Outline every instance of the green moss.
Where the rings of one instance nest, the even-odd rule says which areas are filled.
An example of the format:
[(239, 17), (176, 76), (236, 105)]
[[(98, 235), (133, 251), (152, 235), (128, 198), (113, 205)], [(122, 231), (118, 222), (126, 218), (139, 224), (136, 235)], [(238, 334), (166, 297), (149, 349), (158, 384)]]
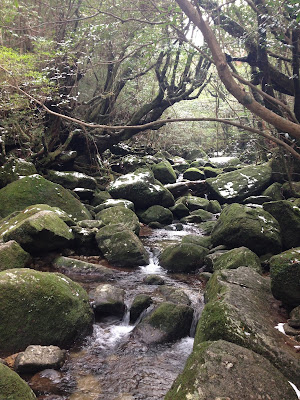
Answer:
[(208, 251), (208, 250), (203, 247), (190, 243), (182, 243), (169, 246), (165, 249), (160, 256), (160, 263), (162, 267), (170, 271), (175, 272), (189, 272), (201, 267), (203, 265), (204, 259)]
[(139, 220), (133, 211), (122, 206), (117, 206), (113, 207), (107, 208), (101, 211), (96, 215), (96, 219), (101, 220), (105, 225), (116, 224), (123, 224), (127, 228), (135, 232), (138, 236), (140, 228)]
[(89, 304), (88, 295), (81, 286), (63, 275), (36, 271), (24, 268), (4, 271), (0, 273), (0, 352), (14, 352), (22, 350), (31, 344), (56, 345), (63, 347), (71, 344), (73, 340), (85, 334), (92, 328), (93, 314)]
[(26, 382), (21, 379), (18, 374), (11, 370), (6, 366), (0, 363), (0, 400), (35, 400), (36, 397)]
[(171, 183), (175, 183), (176, 181), (176, 175), (171, 164), (166, 160), (164, 160), (157, 164), (152, 166), (152, 170), (156, 179), (160, 181), (160, 182), (164, 184)]
[(18, 268), (22, 268), (26, 266), (30, 259), (30, 255), (22, 249), (18, 243), (14, 241), (10, 241), (0, 245), (0, 272), (7, 269)]
[(0, 190), (0, 216), (5, 217), (15, 211), (20, 211), (31, 205), (43, 203), (54, 207), (58, 207), (64, 211), (75, 220), (82, 220), (91, 218), (90, 214), (86, 208), (67, 190), (61, 186), (53, 183), (45, 179), (39, 175), (31, 175), (13, 182)]

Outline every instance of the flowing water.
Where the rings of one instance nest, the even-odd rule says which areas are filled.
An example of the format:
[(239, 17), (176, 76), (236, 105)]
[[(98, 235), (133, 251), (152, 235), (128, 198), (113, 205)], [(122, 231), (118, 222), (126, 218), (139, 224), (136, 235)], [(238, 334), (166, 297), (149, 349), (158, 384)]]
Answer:
[[(194, 233), (201, 234), (195, 226), (179, 226), (173, 225), (166, 229), (151, 230), (147, 228), (141, 234), (141, 238), (150, 255), (150, 264), (131, 271), (118, 271), (118, 278), (113, 284), (125, 290), (126, 294), (125, 300), (128, 310), (136, 294), (150, 294), (153, 299), (158, 301), (162, 299), (156, 285), (146, 285), (143, 281), (148, 274), (160, 275), (164, 280), (166, 285), (183, 290), (188, 296), (194, 309), (194, 320), (190, 335), (174, 343), (151, 346), (140, 343), (131, 335), (135, 326), (129, 324), (129, 313), (127, 312), (122, 321), (110, 318), (94, 324), (93, 335), (89, 336), (81, 348), (72, 350), (68, 359), (63, 368), (65, 386), (69, 388), (70, 394), (53, 399), (82, 400), (162, 400), (176, 377), (183, 369), (186, 360), (192, 350), (195, 326), (203, 307), (200, 282), (195, 275), (171, 275), (161, 268), (158, 261), (158, 256), (160, 249), (171, 243), (178, 241), (186, 234)], [(90, 283), (84, 286), (89, 292), (96, 284)], [(39, 399), (52, 399), (50, 396), (44, 396)]]

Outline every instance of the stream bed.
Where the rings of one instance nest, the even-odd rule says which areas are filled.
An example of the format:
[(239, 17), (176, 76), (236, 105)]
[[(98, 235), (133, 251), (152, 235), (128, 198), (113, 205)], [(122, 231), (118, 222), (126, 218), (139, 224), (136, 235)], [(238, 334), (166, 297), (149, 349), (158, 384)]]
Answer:
[[(179, 241), (185, 234), (202, 234), (196, 226), (190, 225), (181, 226), (179, 231), (175, 224), (163, 229), (152, 230), (147, 227), (141, 230), (140, 238), (149, 252), (150, 260), (148, 265), (132, 270), (117, 269), (117, 278), (113, 281), (114, 285), (125, 290), (125, 301), (128, 311), (135, 296), (140, 293), (151, 295), (154, 303), (162, 300), (157, 285), (148, 285), (144, 283), (144, 278), (150, 274), (156, 274), (163, 278), (166, 285), (184, 291), (189, 298), (194, 311), (194, 319), (191, 329), (190, 335), (176, 342), (150, 346), (141, 343), (131, 335), (136, 325), (129, 325), (129, 312), (127, 311), (122, 320), (111, 318), (99, 321), (94, 324), (92, 335), (87, 338), (81, 347), (72, 349), (65, 364), (62, 369), (64, 385), (70, 395), (60, 394), (59, 396), (45, 395), (37, 398), (43, 400), (162, 400), (177, 376), (183, 369), (186, 361), (192, 350), (196, 324), (203, 308), (202, 285), (195, 275), (169, 274), (159, 266), (158, 257), (161, 248)], [(94, 289), (99, 283), (91, 282), (83, 283), (83, 287), (89, 292)]]

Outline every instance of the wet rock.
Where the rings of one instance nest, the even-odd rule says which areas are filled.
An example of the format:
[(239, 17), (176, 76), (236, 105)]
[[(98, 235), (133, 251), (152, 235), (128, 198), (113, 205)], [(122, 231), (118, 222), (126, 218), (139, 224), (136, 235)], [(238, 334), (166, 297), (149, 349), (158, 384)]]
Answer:
[(184, 223), (199, 223), (215, 219), (215, 216), (211, 213), (205, 210), (199, 209), (198, 210), (192, 211), (189, 216), (182, 218), (180, 221)]
[(108, 284), (103, 284), (98, 286), (90, 295), (94, 311), (97, 317), (102, 318), (100, 317), (112, 316), (123, 317), (126, 307), (124, 301), (125, 291), (115, 286)]
[(214, 270), (214, 264), (219, 257), (227, 252), (229, 250), (217, 250), (213, 252), (206, 255), (205, 260), (204, 258), (205, 270), (207, 272), (213, 272)]
[(164, 160), (159, 163), (152, 166), (152, 170), (154, 174), (154, 177), (163, 184), (171, 184), (176, 182), (176, 174), (171, 164), (166, 160)]
[(281, 234), (279, 224), (273, 216), (264, 210), (245, 206), (238, 204), (232, 204), (224, 208), (211, 234), (213, 245), (223, 244), (231, 248), (243, 246), (247, 247), (259, 256), (269, 253), (273, 254), (281, 251)]
[(191, 272), (203, 266), (205, 256), (208, 250), (203, 247), (196, 245), (188, 243), (182, 243), (169, 246), (163, 251), (159, 258), (160, 263), (162, 267), (170, 272)]
[(193, 310), (191, 307), (184, 305), (179, 305), (169, 302), (164, 302), (152, 311), (150, 315), (143, 319), (142, 322), (137, 325), (134, 332), (134, 337), (138, 337), (143, 343), (150, 344), (162, 343), (176, 340), (186, 336), (189, 334), (190, 329), (193, 317)]
[(94, 195), (94, 191), (92, 189), (80, 188), (75, 188), (74, 190), (73, 188), (73, 193), (75, 193), (81, 201), (91, 201)]
[(164, 279), (161, 276), (153, 274), (149, 274), (151, 275), (147, 275), (143, 280), (144, 283), (148, 285), (164, 285), (165, 283)]
[(272, 198), (268, 196), (262, 195), (258, 196), (251, 196), (246, 198), (243, 202), (243, 204), (252, 204), (263, 205), (264, 203), (272, 201)]
[(164, 207), (170, 207), (174, 205), (174, 199), (172, 194), (158, 181), (154, 177), (153, 173), (146, 169), (139, 169), (134, 172), (120, 177), (110, 185), (108, 190), (113, 198), (120, 198), (127, 199), (133, 202), (136, 208), (145, 209), (153, 205), (161, 205)]
[(74, 236), (74, 244), (73, 246), (79, 254), (84, 255), (96, 255), (99, 251), (95, 237), (95, 236), (99, 229), (104, 224), (100, 221), (92, 221), (99, 223), (99, 228), (90, 228), (77, 226), (72, 227), (72, 232)]
[(264, 190), (262, 194), (263, 196), (267, 196), (271, 198), (272, 200), (269, 201), (276, 201), (283, 200), (284, 198), (282, 192), (282, 186), (280, 183), (276, 182), (275, 182)]
[(294, 195), (296, 194), (300, 194), (300, 182), (291, 182), (291, 186), (289, 182), (287, 182), (282, 185), (282, 192), (285, 198), (289, 198), (296, 197), (299, 197)]
[(208, 178), (216, 177), (217, 176), (223, 172), (222, 169), (208, 166), (207, 166), (203, 168), (204, 176), (205, 174), (205, 179)]
[(118, 206), (122, 206), (131, 210), (134, 211), (134, 205), (131, 201), (123, 199), (108, 199), (104, 201), (99, 205), (95, 207), (95, 212), (97, 213), (107, 208)]
[(179, 204), (176, 204), (172, 207), (170, 207), (171, 212), (175, 215), (174, 216), (180, 219), (189, 215), (190, 213), (189, 208), (188, 210), (187, 206), (182, 203), (177, 203)]
[(217, 220), (211, 220), (213, 221), (209, 221), (203, 222), (198, 224), (198, 226), (202, 231), (204, 235), (210, 235), (212, 231), (217, 223)]
[(229, 172), (219, 175), (215, 178), (209, 178), (205, 180), (211, 193), (218, 200), (223, 203), (228, 201), (233, 202), (238, 202), (248, 197), (256, 194), (262, 191), (271, 181), (272, 171), (270, 165), (268, 163), (256, 166), (248, 166), (235, 171)]
[(86, 219), (90, 219), (90, 214), (86, 208), (81, 204), (79, 200), (75, 199), (69, 191), (61, 186), (47, 180), (41, 176), (36, 174), (34, 175), (28, 176), (8, 184), (7, 186), (0, 190), (0, 213), (1, 217), (5, 217), (11, 213), (16, 211), (20, 211), (32, 205), (39, 204), (47, 204), (53, 207), (57, 207), (66, 212), (70, 217), (76, 221)]
[(274, 328), (278, 321), (274, 311), (274, 299), (271, 292), (269, 279), (263, 277), (252, 269), (245, 267), (239, 267), (239, 269), (216, 271), (206, 286), (205, 298), (207, 303), (199, 320), (195, 337), (195, 346), (205, 341), (222, 339), (242, 346), (264, 356), (292, 382), (298, 387), (300, 384), (300, 367), (299, 358), (294, 348), (287, 343), (287, 337)]
[(139, 234), (140, 226), (139, 220), (135, 213), (132, 210), (128, 209), (123, 206), (116, 206), (114, 207), (107, 208), (101, 211), (96, 215), (96, 219), (102, 221), (103, 225), (119, 224), (123, 224), (126, 228), (131, 230), (137, 234)]
[(226, 399), (268, 400), (297, 399), (296, 394), (286, 378), (268, 360), (252, 351), (232, 343), (221, 340), (213, 342), (204, 342), (195, 346), (192, 354), (187, 361), (184, 371), (175, 381), (166, 396), (164, 400), (177, 400), (190, 399), (205, 400), (212, 399), (217, 400)]
[(61, 349), (56, 346), (49, 346), (29, 345), (24, 352), (19, 353), (15, 361), (14, 369), (19, 373), (34, 373), (46, 369), (57, 369), (61, 368), (65, 361), (66, 357), (66, 351)]
[(207, 211), (209, 207), (210, 203), (210, 201), (204, 198), (198, 197), (199, 196), (194, 196), (188, 195), (190, 196), (186, 196), (179, 198), (180, 199), (176, 200), (176, 204), (183, 204), (191, 211), (199, 210), (200, 209), (205, 210)]
[(19, 244), (16, 241), (12, 240), (5, 243), (0, 243), (0, 271), (13, 268), (21, 268), (26, 267), (31, 258), (29, 253), (25, 252)]
[(30, 253), (60, 249), (69, 245), (74, 238), (71, 230), (68, 225), (64, 223), (57, 213), (46, 209), (45, 210), (33, 212), (33, 208), (31, 207), (13, 217), (6, 219), (5, 223), (0, 225), (0, 233), (4, 241), (16, 240), (24, 249)]
[(273, 216), (279, 223), (281, 231), (282, 240), (283, 248), (286, 249), (291, 249), (289, 248), (300, 246), (300, 209), (291, 202), (286, 200), (282, 200), (278, 201), (270, 202), (264, 204), (263, 208)]
[(6, 366), (0, 363), (0, 398), (4, 400), (10, 400), (8, 399), (17, 400), (35, 400), (36, 396), (35, 395), (25, 381), (20, 378), (19, 375)]
[(136, 296), (135, 297), (130, 308), (130, 322), (131, 324), (135, 323), (143, 311), (147, 309), (153, 302), (151, 296), (143, 294), (140, 294)]
[(189, 180), (194, 181), (198, 180), (202, 180), (205, 179), (205, 175), (204, 175), (203, 171), (202, 171), (197, 168), (193, 167), (189, 168), (183, 173), (183, 178)]
[(94, 194), (94, 198), (92, 200), (91, 205), (95, 207), (101, 204), (105, 201), (109, 199), (111, 199), (111, 195), (107, 192), (109, 191), (96, 191)]
[(159, 205), (155, 205), (150, 207), (145, 211), (138, 214), (142, 223), (148, 224), (152, 222), (157, 222), (163, 225), (167, 225), (172, 223), (173, 219), (173, 215), (171, 211), (170, 210)]
[(187, 195), (189, 191), (189, 183), (187, 182), (177, 182), (173, 184), (167, 184), (166, 183), (165, 188), (169, 190), (174, 197), (176, 198), (180, 196)]
[[(210, 163), (213, 163), (213, 165), (223, 168), (226, 167), (231, 167), (239, 165), (241, 161), (240, 162), (239, 158), (232, 156), (225, 157), (221, 156), (216, 156), (218, 157), (210, 157), (209, 159)], [(204, 165), (206, 166), (208, 163)]]
[(220, 203), (216, 200), (210, 200), (209, 203), (207, 210), (208, 211), (214, 214), (220, 213), (222, 210)]
[(29, 380), (29, 385), (36, 395), (48, 394), (48, 397), (50, 393), (56, 395), (63, 394), (65, 391), (65, 385), (63, 375), (62, 373), (53, 369), (46, 369), (36, 374)]
[(240, 247), (227, 251), (226, 253), (222, 254), (214, 260), (213, 267), (214, 271), (224, 269), (235, 269), (241, 266), (246, 266), (246, 267), (254, 269), (256, 272), (261, 273), (261, 263), (259, 257), (252, 251), (245, 247)]
[(111, 269), (104, 266), (100, 264), (95, 264), (72, 258), (62, 256), (55, 259), (53, 263), (56, 269), (68, 276), (72, 278), (76, 278), (80, 280), (89, 281), (105, 281), (110, 280), (115, 278), (115, 272)]
[(94, 228), (99, 229), (103, 227), (104, 225), (102, 221), (96, 220), (83, 220), (78, 222), (77, 226), (81, 228), (94, 229)]
[(272, 257), (269, 262), (270, 266), (271, 287), (274, 297), (282, 301), (286, 306), (293, 307), (300, 305), (300, 247), (298, 247), (284, 252)]
[(292, 336), (296, 336), (300, 334), (300, 329), (296, 329), (292, 327), (287, 323), (286, 322), (283, 326), (283, 328), (285, 332), (286, 335)]
[(207, 283), (210, 279), (212, 277), (212, 273), (208, 272), (201, 272), (198, 276), (200, 280), (201, 281), (205, 283)]
[(71, 171), (67, 172), (67, 171), (60, 172), (62, 171), (47, 170), (47, 179), (68, 189), (73, 190), (77, 188), (83, 188), (88, 189), (95, 190), (97, 184), (96, 179), (90, 176), (83, 173)]
[(289, 318), (288, 323), (291, 327), (299, 329), (300, 327), (300, 306), (296, 307), (290, 312), (290, 320)]
[(208, 249), (212, 247), (212, 243), (211, 236), (204, 236), (189, 234), (191, 235), (187, 235), (182, 238), (182, 243), (190, 243), (204, 247)]
[(12, 182), (17, 180), (21, 177), (28, 176), (34, 174), (37, 172), (35, 167), (32, 163), (20, 158), (10, 158), (0, 169), (0, 186), (1, 188)]
[(146, 265), (149, 261), (149, 255), (139, 239), (132, 231), (128, 229), (122, 224), (111, 224), (100, 229), (96, 235), (96, 240), (102, 253), (109, 262), (117, 266), (133, 268), (142, 265)]
[(71, 344), (76, 339), (82, 337), (92, 330), (93, 314), (89, 304), (87, 293), (81, 286), (63, 275), (36, 271), (24, 268), (20, 269), (13, 269), (0, 272), (0, 352), (16, 352), (24, 349), (32, 343), (43, 345), (56, 345), (64, 348)]
[(170, 302), (177, 304), (187, 305), (190, 306), (191, 302), (189, 298), (185, 293), (183, 290), (174, 288), (174, 287), (163, 285), (158, 288), (157, 292), (161, 294), (164, 297), (165, 301)]

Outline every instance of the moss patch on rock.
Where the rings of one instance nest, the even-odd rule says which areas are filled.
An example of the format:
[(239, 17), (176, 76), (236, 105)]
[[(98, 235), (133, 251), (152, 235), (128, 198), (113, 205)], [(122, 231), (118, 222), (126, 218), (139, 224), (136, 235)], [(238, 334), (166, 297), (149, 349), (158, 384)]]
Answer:
[(35, 400), (36, 396), (25, 381), (21, 379), (19, 375), (8, 367), (0, 363), (0, 400)]
[(0, 216), (5, 217), (13, 212), (22, 210), (31, 205), (44, 203), (54, 207), (58, 207), (67, 213), (72, 219), (77, 220), (91, 219), (91, 216), (88, 210), (66, 189), (61, 186), (51, 182), (36, 174), (22, 178), (7, 185), (7, 186), (0, 190)]
[(20, 269), (13, 269), (0, 272), (0, 353), (23, 351), (29, 344), (56, 345), (63, 348), (72, 344), (75, 339), (82, 337), (92, 329), (93, 314), (89, 304), (87, 293), (81, 286), (63, 275), (37, 271), (24, 268)]
[(260, 273), (261, 273), (261, 263), (259, 257), (253, 252), (247, 248), (242, 246), (238, 248), (233, 249), (221, 255), (214, 261), (213, 266), (214, 270), (229, 269), (235, 269), (241, 266), (245, 266), (251, 268)]
[(159, 258), (161, 266), (171, 272), (191, 272), (201, 267), (202, 267), (205, 257), (208, 252), (208, 250), (203, 247), (190, 243), (182, 243), (169, 246), (163, 251)]
[(24, 251), (20, 245), (15, 241), (12, 240), (5, 243), (0, 243), (0, 272), (8, 269), (17, 268), (24, 268), (28, 263), (31, 257), (28, 253)]

